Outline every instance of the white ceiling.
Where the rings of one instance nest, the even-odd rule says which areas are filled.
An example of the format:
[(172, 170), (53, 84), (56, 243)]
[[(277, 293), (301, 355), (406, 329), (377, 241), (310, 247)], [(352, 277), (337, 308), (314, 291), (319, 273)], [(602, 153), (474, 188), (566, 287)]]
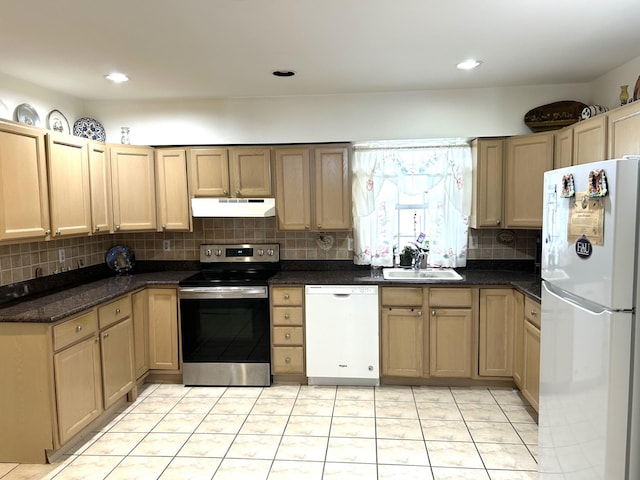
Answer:
[[(639, 0), (168, 0), (4, 0), (0, 8), (0, 72), (82, 99), (153, 99), (334, 94), (588, 82), (640, 55)], [(467, 73), (456, 69), (456, 63), (471, 56), (484, 60), (482, 67)], [(127, 73), (132, 78), (127, 84), (111, 85), (102, 77), (113, 69)], [(290, 68), (298, 73), (293, 78), (274, 78), (271, 71)]]

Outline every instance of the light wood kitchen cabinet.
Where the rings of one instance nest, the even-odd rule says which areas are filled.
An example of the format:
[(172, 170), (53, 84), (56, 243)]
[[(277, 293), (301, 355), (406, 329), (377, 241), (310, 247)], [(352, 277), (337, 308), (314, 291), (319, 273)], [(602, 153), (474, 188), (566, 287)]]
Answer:
[(512, 137), (506, 140), (505, 168), (505, 192), (504, 205), (505, 221), (503, 227), (508, 228), (517, 228), (540, 229), (542, 225), (543, 185), (543, 175), (545, 171), (553, 169), (554, 133), (543, 132), (529, 135)]
[(524, 381), (524, 321), (524, 296), (521, 292), (515, 291), (513, 292), (514, 304), (514, 336), (513, 359), (513, 378), (516, 385), (521, 391), (523, 389)]
[(640, 155), (640, 102), (637, 101), (608, 112), (608, 159), (620, 158), (625, 155)]
[(278, 230), (301, 231), (331, 231), (351, 229), (351, 193), (349, 163), (349, 148), (344, 145), (308, 148), (283, 148), (274, 150), (276, 179), (276, 213)]
[(451, 377), (472, 378), (473, 356), (475, 350), (472, 345), (473, 341), (473, 315), (472, 310), (473, 294), (470, 288), (429, 288), (429, 325), (430, 365), (429, 372), (432, 377)]
[(148, 316), (148, 301), (147, 290), (145, 289), (132, 294), (132, 312), (134, 335), (134, 367), (136, 379), (139, 379), (149, 371), (149, 339)]
[(188, 168), (189, 172), (189, 185), (191, 197), (225, 197), (229, 196), (229, 156), (227, 148), (192, 148), (188, 150), (189, 158)]
[(587, 120), (581, 121), (573, 125), (573, 145), (572, 164), (576, 165), (590, 163), (607, 159), (607, 114), (601, 114)]
[(525, 296), (524, 318), (525, 317), (523, 338), (524, 336), (524, 349), (523, 384), (522, 393), (536, 411), (539, 411), (539, 394), (540, 372), (540, 304)]
[(54, 350), (59, 350), (53, 357), (59, 442), (62, 446), (99, 416), (103, 411), (102, 385), (100, 349), (96, 309), (87, 312), (53, 327)]
[(272, 355), (271, 366), (272, 375), (305, 375), (304, 344), (304, 321), (303, 286), (273, 286), (270, 291), (271, 305), (271, 351)]
[(469, 227), (474, 228), (500, 228), (503, 222), (503, 174), (504, 140), (500, 138), (480, 138), (472, 141), (471, 145), (472, 159), (472, 199), (471, 214), (469, 218)]
[(421, 377), (425, 375), (424, 359), (425, 355), (425, 323), (423, 313), (423, 289), (419, 287), (385, 287), (380, 290), (381, 304), (381, 370), (382, 376)]
[(573, 127), (567, 127), (555, 132), (554, 163), (554, 169), (562, 168), (570, 166), (573, 164)]
[(87, 140), (75, 136), (53, 133), (47, 133), (46, 138), (47, 143), (50, 217), (52, 236), (56, 238), (72, 235), (89, 234), (91, 230), (91, 203), (89, 160), (89, 145)]
[(514, 302), (512, 289), (508, 288), (484, 289), (480, 290), (479, 329), (479, 376), (513, 377), (514, 315)]
[(185, 150), (175, 149), (156, 149), (155, 154), (156, 187), (158, 231), (192, 231), (192, 218), (190, 214), (186, 155)]
[(270, 148), (232, 148), (230, 151), (230, 179), (232, 196), (239, 197), (248, 197), (252, 198), (273, 197), (272, 180), (271, 152)]
[(148, 300), (147, 306), (148, 310), (149, 368), (153, 370), (179, 370), (179, 355), (178, 351), (179, 343), (178, 333), (179, 329), (178, 322), (178, 313), (177, 292), (175, 288), (147, 288), (146, 293)]
[(97, 142), (89, 142), (88, 146), (89, 152), (89, 165), (91, 209), (92, 234), (104, 234), (111, 233), (113, 229), (112, 194), (111, 174), (109, 148), (105, 144)]
[(50, 234), (50, 223), (47, 184), (47, 171), (44, 130), (1, 121), (0, 122), (0, 240), (7, 241), (25, 239), (43, 239)]
[(156, 198), (154, 148), (126, 146), (110, 146), (110, 152), (112, 179), (114, 230), (118, 232), (135, 231), (155, 231), (157, 226), (156, 215)]

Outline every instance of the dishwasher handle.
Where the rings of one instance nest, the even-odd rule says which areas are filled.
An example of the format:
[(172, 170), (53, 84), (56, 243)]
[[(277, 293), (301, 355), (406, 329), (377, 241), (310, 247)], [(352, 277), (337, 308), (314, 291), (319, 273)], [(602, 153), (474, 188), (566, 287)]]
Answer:
[(329, 295), (339, 297), (348, 297), (354, 295), (358, 296), (363, 295), (378, 295), (378, 286), (366, 285), (308, 285), (304, 287), (306, 295)]

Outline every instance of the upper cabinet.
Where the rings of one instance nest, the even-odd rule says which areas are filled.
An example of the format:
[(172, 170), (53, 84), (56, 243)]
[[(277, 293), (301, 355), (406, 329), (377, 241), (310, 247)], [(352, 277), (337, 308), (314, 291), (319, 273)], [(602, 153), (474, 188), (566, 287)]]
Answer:
[(503, 228), (517, 228), (540, 229), (542, 225), (543, 183), (543, 175), (545, 171), (553, 169), (554, 135), (551, 131), (528, 135), (511, 137), (506, 140), (505, 165), (504, 175), (505, 189), (504, 205), (505, 221)]
[(151, 231), (156, 230), (156, 202), (154, 148), (126, 146), (110, 146), (112, 178), (114, 231), (118, 232), (131, 231)]
[(575, 165), (589, 163), (607, 159), (607, 114), (600, 114), (590, 119), (579, 122), (573, 125), (573, 143), (572, 164)]
[(173, 149), (157, 149), (155, 155), (157, 211), (158, 217), (158, 231), (191, 231), (191, 218), (189, 204), (187, 173), (187, 166), (185, 150)]
[(471, 213), (468, 224), (472, 228), (501, 228), (503, 221), (503, 162), (504, 140), (499, 138), (474, 139), (471, 144), (472, 158), (472, 186), (473, 191)]
[(90, 180), (89, 167), (89, 146), (87, 140), (73, 136), (53, 133), (47, 134), (49, 195), (51, 228), (53, 237), (58, 238), (69, 235), (89, 234), (91, 230)]
[(249, 148), (239, 147), (230, 149), (222, 148), (189, 148), (189, 174), (190, 196), (195, 197), (273, 197), (272, 181), (271, 152), (269, 148)]
[(43, 240), (50, 232), (50, 228), (44, 130), (0, 121), (0, 240), (33, 239)]
[(111, 175), (109, 149), (105, 144), (97, 142), (89, 142), (89, 167), (91, 199), (91, 208), (92, 230), (93, 234), (102, 234), (112, 232), (113, 228)]
[(555, 142), (554, 165), (554, 169), (571, 166), (573, 162), (573, 127), (568, 127), (563, 129), (562, 129), (555, 132)]
[(608, 112), (608, 159), (619, 158), (625, 155), (636, 155), (640, 154), (640, 101), (635, 102)]
[(339, 230), (347, 230), (351, 228), (351, 193), (349, 163), (349, 147), (344, 145), (310, 148), (283, 148), (275, 150), (276, 192), (276, 205), (277, 229), (282, 230), (332, 231)]

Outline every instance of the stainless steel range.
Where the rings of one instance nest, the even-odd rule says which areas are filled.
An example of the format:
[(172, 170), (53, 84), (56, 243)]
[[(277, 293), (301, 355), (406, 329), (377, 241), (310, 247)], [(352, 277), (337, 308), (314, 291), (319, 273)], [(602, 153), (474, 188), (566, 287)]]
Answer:
[(201, 271), (179, 283), (180, 295), (183, 365), (183, 381), (185, 385), (264, 386), (271, 384), (270, 362), (270, 331), (268, 279), (280, 270), (279, 255), (279, 244), (214, 244), (200, 246)]

